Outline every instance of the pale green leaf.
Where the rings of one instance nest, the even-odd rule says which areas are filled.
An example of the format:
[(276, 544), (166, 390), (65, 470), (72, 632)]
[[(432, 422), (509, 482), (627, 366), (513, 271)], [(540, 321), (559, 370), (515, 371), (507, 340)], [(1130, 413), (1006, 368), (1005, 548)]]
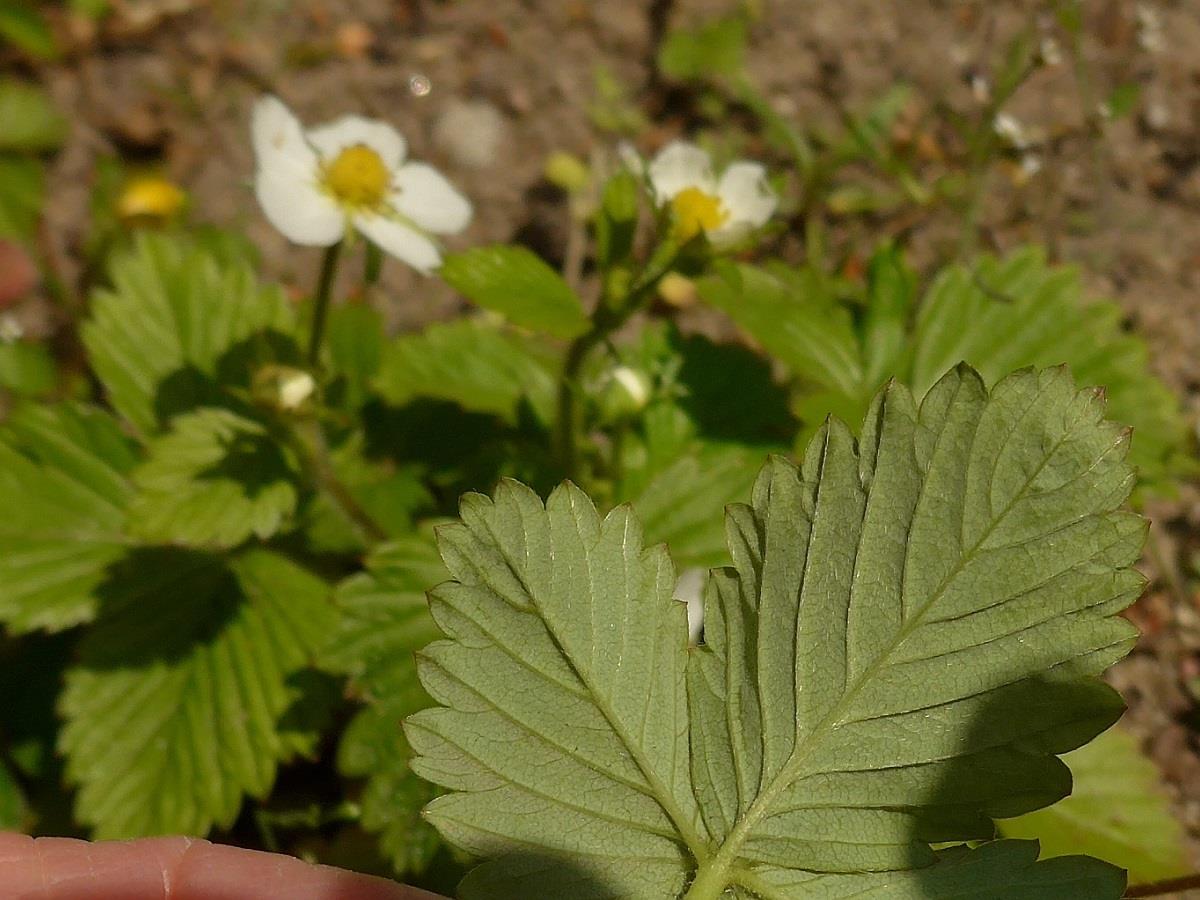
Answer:
[(423, 869), (439, 844), (436, 834), (420, 817), (420, 810), (434, 795), (434, 791), (410, 770), (411, 751), (399, 725), (404, 717), (431, 704), (417, 680), (414, 653), (439, 634), (429, 614), (425, 591), (448, 577), (430, 537), (414, 536), (379, 546), (367, 561), (367, 571), (351, 577), (340, 585), (335, 598), (342, 612), (341, 625), (321, 659), (324, 668), (350, 676), (351, 686), (367, 705), (348, 725), (338, 749), (338, 769), (346, 776), (367, 778), (361, 799), (363, 827), (380, 834), (380, 844), (398, 873)]
[(140, 234), (133, 248), (117, 256), (111, 265), (112, 287), (94, 292), (90, 320), (83, 325), (82, 335), (91, 363), (115, 409), (142, 432), (153, 432), (174, 415), (205, 405), (219, 405), (226, 388), (236, 383), (248, 388), (253, 360), (260, 355), (273, 355), (295, 328), (293, 314), (278, 286), (260, 287), (249, 264), (235, 255), (167, 235)]
[(533, 342), (508, 333), (486, 322), (477, 320), (458, 320), (448, 323), (431, 325), (424, 332), (400, 337), (386, 348), (376, 386), (382, 396), (391, 403), (401, 405), (419, 397), (453, 401), (469, 411), (489, 413), (515, 423), (523, 404), (528, 404), (543, 422), (552, 420), (555, 401), (555, 366), (550, 356)]
[(40, 628), (58, 630), (92, 619), (97, 605), (97, 592), (107, 567), (123, 555), (128, 543), (122, 532), (131, 489), (126, 477), (136, 461), (133, 448), (115, 420), (99, 409), (81, 405), (21, 407), (0, 430), (0, 545), (0, 620), (17, 632)]
[[(528, 488), (505, 481), (492, 498), (466, 495), (459, 522), (439, 532), (442, 555), (455, 580), (431, 592), (432, 614), (447, 637), (420, 656), (421, 679), (439, 705), (408, 719), (415, 771), (453, 791), (427, 806), (426, 816), (449, 841), (486, 861), (462, 885), (463, 896), (719, 897), (727, 888), (778, 884), (774, 897), (900, 896), (892, 887), (937, 882), (945, 864), (928, 845), (993, 835), (992, 817), (1011, 816), (1052, 803), (1069, 790), (1070, 774), (1058, 759), (1114, 721), (1120, 698), (1095, 677), (1133, 645), (1134, 629), (1118, 617), (1143, 585), (1131, 567), (1144, 539), (1144, 522), (1120, 510), (1134, 477), (1125, 460), (1127, 438), (1104, 421), (1095, 392), (1077, 390), (1065, 370), (1018, 373), (989, 393), (965, 366), (946, 375), (919, 406), (896, 384), (877, 396), (858, 444), (832, 421), (811, 445), (802, 469), (778, 458), (763, 468), (750, 505), (732, 505), (726, 527), (734, 566), (709, 577), (703, 645), (689, 653), (683, 605), (671, 599), (676, 575), (663, 546), (645, 548), (638, 519), (627, 506), (601, 520), (589, 500), (569, 483), (542, 504)], [(1010, 860), (1006, 895), (1083, 899), (1118, 898), (1123, 877), (1100, 862)], [(952, 873), (933, 896), (972, 896)]]
[(1136, 739), (1122, 729), (1116, 727), (1063, 758), (1073, 774), (1072, 795), (1043, 810), (999, 823), (1003, 835), (1019, 838), (1038, 838), (1046, 856), (1085, 853), (1126, 869), (1133, 884), (1175, 878), (1190, 872), (1183, 828), (1172, 812), (1156, 766), (1139, 751)]
[(589, 323), (579, 298), (562, 277), (531, 251), (519, 246), (498, 245), (476, 248), (447, 256), (439, 273), (450, 285), (479, 306), (501, 314), (513, 324), (560, 338), (572, 338), (587, 330)]
[(110, 574), (111, 601), (81, 645), (79, 662), (68, 670), (59, 709), (65, 720), (58, 747), (67, 756), (66, 777), (77, 786), (76, 815), (100, 839), (166, 834), (204, 835), (213, 827), (229, 828), (246, 796), (263, 797), (270, 790), (279, 763), (311, 746), (311, 740), (280, 721), (302, 697), (297, 676), (337, 623), (326, 584), (292, 563), (265, 550), (253, 550), (228, 560), (188, 550), (139, 550)]
[(253, 535), (264, 540), (281, 529), (296, 510), (300, 470), (280, 439), (265, 424), (225, 409), (203, 408), (173, 418), (169, 431), (149, 441), (147, 458), (131, 476), (139, 491), (129, 510), (130, 530), (146, 540), (200, 547), (234, 547)]
[(67, 132), (67, 122), (56, 109), (47, 93), (39, 86), (4, 77), (0, 83), (0, 151), (39, 152), (56, 149), (63, 141)]
[(974, 850), (958, 847), (938, 853), (934, 865), (914, 871), (849, 875), (820, 875), (788, 869), (769, 868), (748, 878), (735, 891), (736, 897), (764, 900), (940, 900), (1114, 900), (1123, 894), (1126, 882), (1123, 872), (1098, 860), (1078, 856), (1039, 861), (1037, 842), (1006, 840), (987, 843)]

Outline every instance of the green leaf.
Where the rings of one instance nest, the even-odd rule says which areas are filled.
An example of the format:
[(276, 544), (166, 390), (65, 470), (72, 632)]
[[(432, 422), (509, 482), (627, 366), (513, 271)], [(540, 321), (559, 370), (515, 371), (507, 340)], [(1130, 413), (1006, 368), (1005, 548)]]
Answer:
[(136, 552), (111, 574), (112, 602), (81, 644), (79, 663), (68, 670), (59, 709), (65, 720), (58, 749), (67, 756), (66, 777), (78, 786), (76, 815), (100, 840), (162, 834), (204, 835), (213, 827), (229, 828), (237, 815), (244, 795), (261, 798), (271, 789), (278, 763), (307, 748), (312, 742), (280, 724), (285, 712), (303, 698), (295, 678), (337, 623), (326, 584), (282, 557), (255, 549), (229, 560), (190, 551), (158, 548)]
[(341, 625), (321, 661), (328, 670), (350, 676), (351, 686), (368, 705), (354, 717), (344, 733), (338, 751), (338, 767), (343, 776), (367, 778), (361, 798), (363, 826), (380, 835), (381, 846), (398, 873), (423, 870), (439, 844), (436, 834), (420, 817), (420, 810), (434, 795), (434, 791), (410, 770), (411, 751), (399, 725), (404, 717), (431, 704), (417, 679), (414, 652), (439, 635), (429, 614), (425, 591), (449, 577), (429, 536), (414, 536), (380, 546), (367, 561), (367, 571), (351, 577), (340, 585), (335, 598), (342, 611)]
[(670, 547), (672, 558), (679, 570), (728, 564), (722, 513), (727, 504), (747, 500), (767, 450), (735, 444), (705, 441), (697, 438), (694, 424), (677, 405), (659, 402), (647, 409), (641, 424), (641, 440), (631, 435), (624, 449), (622, 468), (623, 477), (616, 489), (616, 500), (631, 502), (644, 528), (648, 543), (665, 543)]
[[(434, 502), (417, 465), (398, 465), (390, 459), (374, 460), (365, 455), (363, 434), (355, 431), (330, 450), (330, 463), (337, 477), (372, 520), (388, 535), (397, 536), (411, 531), (416, 516), (422, 511), (434, 507)], [(324, 492), (313, 499), (304, 516), (304, 530), (309, 548), (317, 552), (356, 553), (366, 549), (365, 537), (356, 523), (351, 520), (344, 510)]]
[(599, 266), (603, 270), (626, 261), (632, 251), (639, 211), (639, 200), (641, 189), (640, 180), (627, 170), (622, 170), (609, 179), (603, 187), (600, 206), (595, 221), (597, 249), (596, 253)]
[(41, 152), (58, 149), (67, 135), (67, 123), (55, 108), (50, 98), (40, 87), (9, 78), (0, 79), (0, 120), (5, 126), (0, 131), (0, 151)]
[(444, 280), (474, 303), (505, 316), (512, 324), (560, 338), (572, 338), (587, 330), (589, 323), (578, 297), (562, 278), (533, 252), (523, 247), (499, 245), (477, 248), (447, 256), (439, 272)]
[(379, 371), (385, 346), (382, 318), (377, 311), (362, 302), (335, 306), (330, 312), (328, 325), (327, 348), (332, 372), (338, 379), (328, 393), (336, 396), (344, 408), (358, 410), (369, 399), (371, 383)]
[(1142, 482), (1162, 489), (1168, 481), (1186, 442), (1186, 426), (1173, 393), (1150, 372), (1146, 344), (1123, 329), (1120, 309), (1110, 302), (1084, 302), (1080, 274), (1074, 269), (1049, 266), (1039, 248), (1027, 248), (998, 260), (987, 256), (972, 267), (951, 267), (937, 278), (922, 301), (913, 339), (914, 354), (907, 380), (919, 396), (962, 359), (976, 367), (989, 385), (1020, 367), (1068, 364), (1078, 383), (1105, 387), (1110, 417), (1133, 428), (1131, 458)]
[[(1095, 391), (1077, 391), (1064, 369), (1011, 375), (988, 395), (979, 376), (964, 366), (945, 376), (919, 408), (906, 388), (893, 384), (875, 399), (858, 445), (839, 421), (823, 427), (800, 468), (778, 458), (763, 468), (749, 506), (730, 506), (726, 525), (734, 567), (712, 572), (706, 593), (704, 645), (688, 652), (684, 606), (672, 600), (675, 573), (664, 546), (645, 548), (640, 524), (627, 506), (600, 518), (585, 494), (566, 483), (545, 503), (516, 482), (503, 482), (493, 497), (464, 496), (459, 522), (439, 530), (440, 552), (455, 580), (430, 592), (432, 615), (449, 639), (433, 643), (418, 659), (423, 684), (440, 705), (407, 720), (415, 772), (453, 791), (430, 804), (425, 815), (450, 842), (486, 860), (462, 884), (463, 897), (524, 897), (535, 883), (544, 895), (717, 898), (732, 887), (770, 897), (920, 896), (913, 884), (941, 885), (933, 896), (1118, 898), (1124, 885), (1121, 872), (1096, 861), (1034, 862), (1027, 844), (938, 857), (929, 843), (989, 838), (996, 818), (1042, 807), (1066, 794), (1071, 776), (1057, 756), (1085, 742), (1117, 718), (1121, 699), (1095, 676), (1129, 650), (1136, 632), (1117, 614), (1137, 596), (1144, 582), (1133, 569), (1146, 531), (1141, 518), (1118, 510), (1134, 482), (1121, 429), (1105, 422)], [(1011, 854), (986, 894), (947, 870), (959, 865), (984, 868), (998, 855)]]
[(0, 386), (20, 396), (29, 397), (45, 396), (53, 391), (57, 383), (57, 372), (54, 358), (47, 345), (26, 341), (0, 342)]
[(1039, 839), (1045, 855), (1053, 857), (1079, 852), (1098, 857), (1127, 870), (1132, 884), (1175, 878), (1190, 872), (1183, 828), (1172, 813), (1156, 766), (1139, 751), (1136, 739), (1118, 727), (1064, 757), (1073, 775), (1072, 795), (1045, 809), (999, 823), (1005, 836)]
[(19, 632), (40, 628), (59, 630), (93, 618), (99, 589), (107, 567), (122, 556), (128, 543), (122, 531), (131, 490), (127, 477), (135, 462), (134, 449), (110, 415), (89, 406), (71, 405), (21, 407), (0, 430), (0, 545), (0, 618), (11, 630)]
[(207, 405), (221, 405), (229, 386), (248, 387), (256, 359), (284, 354), (295, 326), (293, 314), (278, 286), (260, 287), (249, 263), (237, 255), (166, 235), (140, 234), (132, 249), (117, 256), (111, 264), (112, 287), (94, 292), (91, 303), (92, 317), (81, 330), (91, 363), (115, 409), (141, 431), (151, 433), (176, 414)]
[(0, 829), (21, 831), (25, 826), (27, 815), (27, 810), (24, 795), (9, 769), (4, 764), (0, 762)]
[(149, 541), (201, 547), (234, 547), (254, 535), (263, 540), (279, 531), (296, 510), (299, 470), (279, 439), (264, 424), (225, 409), (203, 408), (173, 418), (169, 431), (148, 443), (148, 458), (132, 475), (139, 492), (130, 506), (130, 530)]
[(533, 342), (508, 333), (483, 321), (464, 319), (430, 326), (420, 334), (401, 336), (386, 348), (376, 387), (385, 400), (402, 406), (418, 396), (453, 401), (469, 411), (490, 413), (514, 423), (518, 420), (521, 405), (527, 402), (541, 421), (551, 422), (555, 405), (555, 376), (552, 358)]
[(44, 173), (42, 163), (34, 158), (0, 155), (0, 237), (28, 240), (33, 236), (41, 213), (44, 195)]
[(962, 360), (977, 368), (989, 386), (1022, 367), (1067, 364), (1081, 384), (1105, 387), (1112, 419), (1133, 426), (1132, 458), (1142, 484), (1154, 490), (1169, 490), (1172, 476), (1181, 469), (1188, 429), (1173, 393), (1150, 372), (1146, 344), (1123, 329), (1121, 312), (1113, 303), (1085, 301), (1078, 273), (1074, 269), (1048, 266), (1042, 250), (1028, 246), (1002, 259), (984, 257), (974, 264), (951, 266), (937, 275), (919, 303), (914, 323), (904, 312), (913, 276), (896, 256), (883, 251), (872, 264), (864, 324), (857, 328), (845, 306), (836, 303), (811, 269), (798, 272), (727, 265), (699, 283), (700, 296), (721, 309), (799, 377), (799, 390), (793, 409), (809, 426), (801, 432), (807, 440), (829, 413), (855, 422), (863, 416), (873, 394), (889, 376), (910, 386), (918, 398)]
[(711, 21), (691, 30), (677, 30), (668, 35), (658, 52), (658, 66), (667, 77), (683, 81), (693, 80), (702, 81), (718, 76), (734, 76), (743, 72), (747, 35), (747, 26), (744, 16), (737, 14)]
[(716, 266), (715, 274), (698, 282), (697, 289), (701, 297), (724, 312), (757, 342), (803, 377), (845, 391), (859, 391), (864, 376), (863, 363), (850, 316), (825, 296), (818, 280), (806, 272), (786, 282), (781, 273), (772, 273), (749, 266), (725, 263)]
[(21, 0), (0, 0), (0, 38), (9, 42), (25, 53), (40, 59), (54, 59), (58, 54), (58, 48), (48, 24), (43, 16), (30, 4)]

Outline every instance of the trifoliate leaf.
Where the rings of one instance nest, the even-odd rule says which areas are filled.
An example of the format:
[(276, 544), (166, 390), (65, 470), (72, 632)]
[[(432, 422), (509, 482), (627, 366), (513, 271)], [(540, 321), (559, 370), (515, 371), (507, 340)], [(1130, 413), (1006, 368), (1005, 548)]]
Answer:
[(174, 415), (203, 405), (220, 405), (225, 385), (249, 386), (249, 369), (258, 355), (271, 356), (295, 327), (292, 312), (278, 287), (260, 287), (250, 266), (244, 259), (164, 235), (140, 234), (133, 248), (117, 256), (111, 266), (112, 287), (95, 292), (92, 299), (92, 318), (82, 326), (82, 336), (92, 365), (116, 410), (142, 432), (153, 432)]
[(420, 810), (436, 793), (410, 770), (411, 751), (399, 725), (404, 717), (431, 704), (417, 680), (414, 653), (439, 634), (429, 614), (424, 591), (448, 578), (431, 538), (416, 536), (382, 545), (368, 559), (368, 570), (344, 581), (335, 595), (342, 614), (341, 624), (321, 663), (329, 670), (349, 675), (352, 687), (368, 705), (354, 717), (343, 735), (338, 753), (338, 767), (344, 776), (367, 778), (361, 799), (363, 824), (368, 830), (379, 833), (381, 846), (398, 873), (424, 869), (439, 844), (436, 833), (420, 818)]
[(448, 323), (431, 325), (423, 333), (403, 336), (387, 346), (376, 386), (382, 396), (393, 404), (402, 405), (419, 396), (456, 402), (468, 411), (489, 413), (513, 422), (517, 420), (521, 403), (527, 403), (542, 421), (552, 421), (555, 399), (555, 376), (552, 358), (533, 342), (517, 337), (483, 321), (458, 320)]
[(1179, 877), (1189, 871), (1182, 825), (1173, 815), (1156, 766), (1139, 751), (1136, 740), (1121, 728), (1114, 728), (1063, 758), (1073, 774), (1072, 794), (1050, 807), (998, 824), (1005, 836), (1039, 839), (1045, 856), (1086, 853), (1127, 869), (1132, 884)]
[(148, 459), (133, 472), (133, 481), (139, 490), (130, 507), (130, 530), (147, 540), (199, 547), (234, 547), (253, 535), (263, 540), (277, 532), (294, 512), (297, 505), (299, 470), (283, 444), (263, 423), (222, 408), (203, 408), (173, 418), (169, 431), (148, 443)]
[(477, 248), (447, 256), (439, 272), (440, 276), (462, 294), (480, 306), (501, 314), (513, 324), (555, 337), (569, 339), (583, 333), (590, 325), (579, 298), (562, 277), (531, 251), (523, 247), (503, 245)]
[(122, 532), (131, 489), (126, 477), (136, 461), (132, 446), (111, 416), (96, 408), (80, 405), (21, 407), (0, 430), (0, 543), (0, 620), (16, 632), (40, 628), (59, 630), (93, 618), (105, 570), (123, 555), (128, 543)]
[(0, 79), (0, 123), (4, 124), (0, 131), (0, 151), (38, 152), (54, 150), (63, 142), (67, 132), (67, 123), (44, 90), (37, 86), (12, 79)]
[[(645, 548), (635, 513), (621, 506), (601, 520), (588, 498), (568, 483), (542, 502), (519, 483), (503, 482), (493, 498), (466, 495), (459, 522), (439, 531), (440, 552), (455, 580), (430, 592), (432, 615), (449, 639), (428, 646), (418, 662), (423, 684), (441, 707), (417, 713), (406, 724), (417, 773), (453, 790), (426, 807), (426, 816), (452, 843), (485, 860), (461, 885), (464, 897), (598, 896), (718, 898), (728, 889), (776, 898), (923, 896), (896, 885), (935, 884), (944, 897), (1008, 896), (1116, 900), (1124, 886), (1121, 872), (1096, 861), (1052, 861), (1034, 866), (1030, 845), (1002, 845), (939, 857), (928, 844), (991, 837), (992, 819), (1045, 806), (1068, 792), (1070, 775), (1058, 758), (1113, 722), (1120, 698), (1094, 676), (1129, 650), (1136, 632), (1116, 615), (1139, 594), (1143, 580), (1131, 569), (1145, 534), (1142, 519), (1118, 510), (1132, 486), (1125, 433), (1106, 421), (1094, 391), (1077, 391), (1065, 370), (1017, 373), (988, 393), (978, 375), (963, 366), (944, 377), (919, 408), (906, 388), (893, 384), (873, 402), (858, 449), (845, 425), (831, 421), (811, 444), (801, 469), (779, 458), (764, 467), (749, 506), (732, 505), (726, 522), (734, 567), (713, 572), (706, 595), (704, 645), (689, 653), (684, 608), (671, 598), (676, 576), (665, 547)], [(982, 887), (956, 875), (959, 865), (992, 872)]]
[(294, 679), (337, 624), (326, 584), (282, 557), (257, 549), (228, 560), (192, 551), (159, 549), (136, 552), (110, 574), (111, 604), (81, 644), (79, 663), (68, 670), (59, 709), (66, 720), (58, 745), (67, 758), (66, 777), (79, 786), (75, 814), (100, 839), (165, 834), (204, 835), (212, 827), (230, 827), (246, 795), (262, 798), (272, 785), (279, 762), (305, 749), (310, 740), (281, 723), (281, 717), (301, 698)]

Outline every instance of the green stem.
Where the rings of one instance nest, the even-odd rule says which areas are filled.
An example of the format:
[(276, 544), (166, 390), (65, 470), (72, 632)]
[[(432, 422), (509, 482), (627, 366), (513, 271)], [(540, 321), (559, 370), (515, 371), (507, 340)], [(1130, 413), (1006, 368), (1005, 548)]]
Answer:
[(319, 422), (314, 419), (298, 423), (296, 430), (299, 447), (303, 452), (304, 462), (312, 483), (319, 490), (324, 492), (358, 530), (367, 543), (378, 543), (387, 539), (387, 535), (358, 501), (337, 475), (333, 466), (324, 432)]
[(583, 393), (580, 378), (584, 365), (593, 350), (608, 340), (648, 298), (664, 275), (669, 272), (676, 257), (672, 252), (663, 264), (650, 266), (650, 273), (644, 273), (623, 301), (614, 307), (602, 301), (593, 317), (591, 328), (573, 341), (568, 350), (559, 382), (555, 445), (563, 471), (568, 478), (579, 479), (579, 453), (578, 446), (581, 397)]
[(307, 355), (307, 361), (310, 368), (316, 368), (319, 362), (320, 350), (328, 315), (333, 283), (343, 242), (339, 241), (326, 249), (322, 262), (312, 316), (311, 329)]

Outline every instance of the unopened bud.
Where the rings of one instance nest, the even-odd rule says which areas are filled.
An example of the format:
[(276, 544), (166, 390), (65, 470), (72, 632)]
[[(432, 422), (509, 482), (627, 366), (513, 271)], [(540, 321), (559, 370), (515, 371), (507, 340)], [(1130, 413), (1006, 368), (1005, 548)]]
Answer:
[(144, 176), (132, 180), (124, 189), (118, 198), (116, 206), (119, 217), (128, 223), (149, 221), (154, 222), (163, 222), (174, 218), (182, 209), (186, 201), (186, 196), (180, 188), (170, 181), (159, 176)]

